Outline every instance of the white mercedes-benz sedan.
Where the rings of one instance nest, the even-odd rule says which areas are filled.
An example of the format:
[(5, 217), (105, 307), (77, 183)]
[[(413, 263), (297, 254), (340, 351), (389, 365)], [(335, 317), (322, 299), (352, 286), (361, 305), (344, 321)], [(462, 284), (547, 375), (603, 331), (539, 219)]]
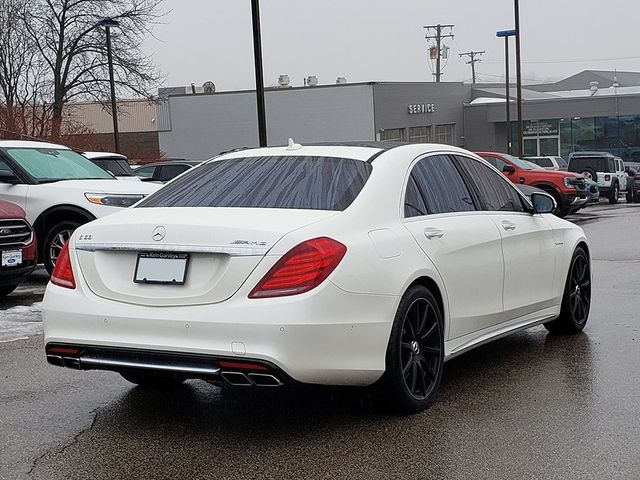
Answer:
[(297, 383), (370, 386), (396, 410), (415, 413), (431, 404), (438, 389), (445, 361), (491, 340), (540, 324), (557, 333), (580, 333), (587, 321), (592, 296), (589, 245), (582, 229), (552, 215), (554, 200), (545, 193), (532, 193), (530, 202), (498, 171), (476, 155), (462, 149), (443, 145), (370, 143), (303, 146), (290, 142), (287, 147), (244, 150), (221, 155), (187, 172), (131, 208), (77, 228), (57, 263), (43, 302), (46, 357), (50, 364), (84, 370), (113, 370), (137, 385), (172, 385), (194, 377), (238, 386), (271, 387)]

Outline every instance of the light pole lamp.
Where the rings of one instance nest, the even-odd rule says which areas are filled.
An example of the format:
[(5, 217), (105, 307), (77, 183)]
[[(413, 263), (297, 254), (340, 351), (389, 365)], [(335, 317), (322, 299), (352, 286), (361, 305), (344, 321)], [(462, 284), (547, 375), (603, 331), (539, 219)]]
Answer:
[(256, 80), (256, 95), (257, 107), (258, 123), (259, 143), (260, 147), (267, 147), (267, 141), (266, 118), (263, 70), (260, 23), (259, 0), (251, 0), (252, 12), (253, 39), (254, 49), (255, 74)]
[(511, 125), (510, 112), (510, 89), (509, 66), (509, 37), (517, 35), (515, 30), (503, 30), (497, 32), (495, 36), (505, 39), (505, 89), (506, 111), (507, 149), (507, 153), (511, 154), (512, 152)]
[(105, 18), (98, 23), (101, 27), (105, 28), (106, 36), (107, 57), (108, 63), (111, 99), (112, 115), (113, 122), (114, 144), (115, 152), (120, 154), (120, 148), (118, 126), (117, 112), (113, 66), (110, 29), (113, 28), (117, 28), (121, 25), (117, 20), (110, 18)]

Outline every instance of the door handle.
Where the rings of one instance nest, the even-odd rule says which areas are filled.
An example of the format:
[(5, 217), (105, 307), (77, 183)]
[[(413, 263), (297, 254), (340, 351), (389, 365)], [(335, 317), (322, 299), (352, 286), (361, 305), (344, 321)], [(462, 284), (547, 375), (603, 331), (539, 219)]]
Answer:
[(502, 226), (504, 230), (508, 231), (512, 231), (516, 229), (516, 224), (506, 220), (505, 220), (503, 221), (502, 222)]
[(442, 230), (430, 227), (426, 227), (424, 231), (426, 238), (430, 240), (434, 238), (441, 238), (445, 234)]

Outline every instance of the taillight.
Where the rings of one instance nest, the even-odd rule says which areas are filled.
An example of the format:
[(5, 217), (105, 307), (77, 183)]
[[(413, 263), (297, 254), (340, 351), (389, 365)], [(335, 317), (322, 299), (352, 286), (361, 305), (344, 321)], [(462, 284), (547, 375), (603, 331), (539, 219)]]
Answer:
[(611, 178), (611, 176), (609, 175), (605, 175), (605, 181), (609, 181)]
[(636, 180), (640, 180), (640, 174), (638, 174), (634, 176), (635, 181)]
[(64, 288), (75, 289), (76, 287), (74, 276), (69, 255), (69, 242), (66, 242), (57, 260), (50, 279), (53, 284)]
[(319, 285), (328, 277), (341, 261), (347, 250), (346, 246), (339, 242), (327, 237), (321, 237), (306, 241), (294, 247), (281, 258), (267, 273), (250, 293), (248, 298), (260, 298), (289, 296), (307, 292)]

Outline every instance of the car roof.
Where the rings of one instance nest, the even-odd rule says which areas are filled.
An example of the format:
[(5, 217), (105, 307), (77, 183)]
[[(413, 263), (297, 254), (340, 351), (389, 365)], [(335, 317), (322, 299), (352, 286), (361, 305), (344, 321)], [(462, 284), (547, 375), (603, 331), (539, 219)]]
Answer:
[(468, 154), (469, 152), (458, 147), (439, 144), (420, 144), (404, 142), (386, 141), (365, 141), (361, 142), (313, 142), (302, 144), (294, 144), (290, 146), (281, 146), (245, 149), (237, 149), (214, 157), (208, 161), (243, 158), (250, 156), (315, 156), (345, 158), (371, 162), (384, 153), (391, 150), (402, 149), (420, 150), (422, 154), (441, 152), (445, 150), (457, 153)]
[(108, 158), (112, 159), (115, 158), (125, 160), (127, 160), (127, 157), (123, 155), (117, 153), (101, 152), (81, 152), (83, 153), (81, 154), (90, 159), (95, 159)]
[(583, 152), (572, 152), (570, 155), (571, 158), (580, 157), (608, 157), (617, 158), (612, 155), (612, 154), (608, 152), (590, 151), (587, 151)]
[(138, 168), (167, 165), (185, 165), (194, 166), (203, 162), (201, 161), (179, 160), (170, 160), (166, 161), (162, 161), (149, 163), (139, 164), (135, 166)]
[(0, 140), (0, 148), (46, 148), (59, 149), (70, 150), (70, 148), (66, 146), (45, 142), (34, 141), (14, 140)]

